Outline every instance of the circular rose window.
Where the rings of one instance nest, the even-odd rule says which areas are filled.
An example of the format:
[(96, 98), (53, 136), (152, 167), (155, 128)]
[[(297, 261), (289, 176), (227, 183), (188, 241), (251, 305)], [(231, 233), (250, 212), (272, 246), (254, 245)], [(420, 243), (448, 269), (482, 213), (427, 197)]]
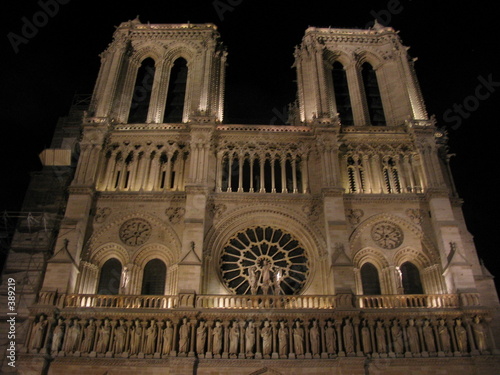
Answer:
[(152, 229), (150, 223), (143, 219), (137, 218), (135, 219), (131, 219), (122, 224), (119, 232), (120, 238), (125, 244), (133, 246), (141, 245), (147, 241), (151, 233)]
[(304, 286), (308, 276), (310, 267), (305, 250), (293, 236), (283, 230), (271, 227), (257, 226), (240, 231), (233, 236), (224, 247), (220, 261), (220, 266), (223, 280), (227, 287), (236, 294), (271, 294), (278, 295), (283, 294), (290, 295), (299, 293)]
[(381, 222), (372, 227), (372, 239), (381, 247), (385, 249), (394, 249), (398, 247), (402, 244), (403, 240), (403, 233), (401, 229), (397, 225), (390, 222)]

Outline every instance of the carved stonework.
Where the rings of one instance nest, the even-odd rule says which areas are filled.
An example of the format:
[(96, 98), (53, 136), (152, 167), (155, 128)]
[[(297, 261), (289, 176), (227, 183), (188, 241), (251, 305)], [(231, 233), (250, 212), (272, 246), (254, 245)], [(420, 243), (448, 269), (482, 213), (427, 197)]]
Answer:
[(363, 210), (359, 209), (347, 209), (346, 212), (346, 216), (348, 219), (350, 224), (354, 226), (359, 224), (364, 214)]
[(412, 208), (406, 210), (406, 212), (407, 216), (411, 219), (414, 224), (416, 224), (421, 225), (425, 213), (424, 210), (420, 209), (410, 209)]
[(167, 215), (168, 219), (172, 224), (176, 224), (180, 222), (185, 213), (185, 209), (181, 207), (170, 207), (166, 209), (165, 214)]
[(109, 216), (111, 212), (111, 208), (107, 207), (101, 207), (97, 209), (96, 214), (94, 218), (95, 222), (100, 224), (101, 223), (105, 222), (108, 216)]
[(119, 233), (120, 238), (125, 244), (133, 246), (137, 246), (145, 243), (149, 239), (152, 229), (151, 224), (147, 221), (143, 219), (138, 218), (134, 218), (126, 221), (120, 228)]
[(384, 221), (385, 222), (380, 222), (373, 226), (371, 233), (372, 238), (375, 243), (379, 246), (385, 249), (394, 249), (398, 247), (402, 244), (404, 236), (402, 231), (400, 227), (395, 224), (390, 222)]
[(322, 207), (320, 203), (318, 202), (312, 202), (311, 204), (305, 205), (303, 206), (302, 210), (307, 216), (310, 220), (317, 221), (319, 218), (322, 212)]
[(227, 209), (227, 206), (224, 204), (216, 204), (212, 203), (208, 205), (209, 215), (215, 219), (219, 219)]

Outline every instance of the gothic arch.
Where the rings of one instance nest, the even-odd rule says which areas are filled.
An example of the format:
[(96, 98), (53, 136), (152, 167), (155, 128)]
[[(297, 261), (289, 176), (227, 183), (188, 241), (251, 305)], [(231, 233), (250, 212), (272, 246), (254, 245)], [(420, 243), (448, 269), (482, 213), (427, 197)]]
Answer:
[(139, 66), (142, 62), (144, 60), (148, 58), (152, 58), (155, 62), (155, 64), (158, 64), (162, 57), (161, 45), (154, 43), (148, 42), (150, 43), (141, 44), (134, 46), (134, 50), (130, 58), (130, 61)]
[(151, 260), (156, 258), (161, 260), (165, 263), (168, 268), (178, 261), (178, 255), (167, 246), (161, 244), (155, 243), (146, 245), (136, 251), (132, 257), (132, 262), (138, 266), (142, 268)]
[(121, 225), (128, 220), (134, 218), (140, 218), (149, 221), (154, 230), (151, 238), (144, 246), (148, 246), (155, 242), (155, 237), (160, 231), (164, 239), (163, 241), (169, 244), (168, 248), (172, 251), (175, 257), (179, 257), (181, 246), (181, 242), (178, 236), (174, 230), (169, 224), (153, 215), (147, 213), (135, 211), (130, 211), (126, 213), (120, 212), (110, 219), (108, 224), (98, 229), (89, 239), (85, 247), (86, 249), (82, 256), (82, 260), (90, 259), (94, 249), (100, 246), (100, 241), (105, 236), (111, 233), (118, 241), (118, 232)]
[(370, 64), (375, 71), (382, 66), (383, 66), (383, 59), (379, 57), (379, 56), (372, 52), (367, 50), (363, 50), (361, 51), (357, 51), (355, 52), (356, 60), (356, 65), (359, 70), (362, 66), (365, 62), (366, 63)]
[(432, 265), (431, 261), (426, 255), (426, 254), (420, 251), (407, 247), (408, 248), (403, 248), (399, 250), (395, 253), (393, 259), (394, 259), (394, 263), (398, 268), (404, 263), (409, 262), (413, 263), (421, 272), (426, 268)]
[(354, 230), (349, 239), (351, 250), (351, 254), (354, 255), (358, 250), (354, 247), (356, 242), (364, 231), (368, 230), (375, 224), (380, 221), (389, 221), (399, 225), (410, 232), (414, 235), (419, 238), (422, 243), (422, 250), (426, 256), (430, 261), (431, 264), (436, 264), (440, 263), (440, 259), (439, 252), (430, 240), (420, 228), (420, 227), (414, 224), (409, 221), (398, 216), (386, 213), (376, 214), (368, 218), (364, 221)]
[(383, 253), (379, 250), (371, 248), (366, 248), (357, 252), (353, 259), (354, 266), (360, 269), (365, 263), (370, 263), (374, 265), (380, 273), (382, 270), (390, 265)]
[(123, 267), (130, 262), (129, 254), (123, 247), (115, 243), (108, 243), (98, 247), (98, 248), (93, 251), (90, 258), (90, 263), (94, 264), (100, 268), (106, 261), (112, 258), (118, 259)]
[(323, 56), (325, 61), (333, 65), (333, 63), (337, 61), (343, 65), (344, 69), (345, 69), (350, 66), (353, 62), (352, 58), (349, 54), (344, 51), (338, 49), (334, 50), (325, 49)]
[(133, 270), (131, 286), (131, 290), (137, 294), (141, 294), (145, 268), (149, 261), (156, 259), (162, 260), (166, 267), (166, 276), (164, 294), (170, 294), (177, 289), (177, 275), (175, 270), (179, 254), (177, 254), (168, 247), (162, 244), (155, 243), (146, 245), (136, 251), (132, 259), (133, 265)]

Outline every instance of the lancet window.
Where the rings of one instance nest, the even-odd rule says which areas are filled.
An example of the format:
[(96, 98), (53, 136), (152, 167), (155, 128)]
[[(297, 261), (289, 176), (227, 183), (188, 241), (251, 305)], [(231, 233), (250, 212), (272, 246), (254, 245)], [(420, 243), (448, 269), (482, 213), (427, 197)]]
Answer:
[(373, 264), (369, 263), (365, 263), (360, 269), (362, 285), (363, 293), (365, 295), (378, 295), (382, 294), (381, 291), (379, 276), (377, 268)]
[(106, 295), (115, 295), (119, 293), (122, 268), (120, 261), (115, 258), (111, 258), (105, 262), (101, 268), (100, 273), (99, 281), (97, 290), (97, 294)]
[(365, 94), (370, 124), (376, 126), (386, 125), (386, 123), (382, 101), (378, 83), (376, 73), (372, 66), (368, 63), (363, 63), (361, 68), (361, 72)]
[(128, 123), (143, 123), (147, 122), (147, 119), (155, 74), (155, 61), (151, 58), (147, 58), (142, 63), (138, 70), (130, 107), (128, 119)]
[(144, 268), (141, 295), (163, 295), (165, 291), (166, 272), (167, 272), (166, 266), (164, 262), (159, 259), (153, 259), (148, 262)]
[(258, 152), (253, 150), (246, 150), (227, 149), (218, 153), (218, 168), (217, 191), (224, 192), (277, 193), (303, 193), (307, 192), (306, 164), (303, 156), (298, 153), (285, 151), (281, 152), (271, 151)]
[(187, 84), (188, 70), (187, 61), (182, 58), (178, 58), (173, 64), (170, 75), (167, 95), (164, 114), (164, 123), (182, 123), (184, 107)]
[(399, 152), (395, 150), (388, 152), (381, 150), (371, 149), (369, 150), (351, 151), (346, 153), (344, 157), (345, 185), (350, 193), (374, 193), (378, 194), (419, 193), (423, 192), (423, 183), (421, 166), (418, 157), (415, 153), (402, 150)]
[(183, 177), (185, 164), (186, 152), (184, 145), (180, 145), (176, 143), (167, 143), (166, 145), (162, 144), (154, 145), (128, 145), (121, 147), (115, 144), (110, 146), (107, 151), (105, 162), (100, 173), (100, 178), (96, 188), (102, 191), (153, 191), (176, 190), (183, 190)]
[(400, 269), (401, 273), (403, 289), (405, 294), (423, 294), (423, 289), (419, 271), (417, 267), (411, 262), (406, 262), (401, 265)]
[(341, 123), (344, 125), (354, 125), (353, 115), (349, 91), (347, 77), (346, 72), (344, 68), (340, 62), (337, 61), (332, 64), (332, 78), (333, 82), (334, 96), (336, 104), (337, 111), (339, 115)]

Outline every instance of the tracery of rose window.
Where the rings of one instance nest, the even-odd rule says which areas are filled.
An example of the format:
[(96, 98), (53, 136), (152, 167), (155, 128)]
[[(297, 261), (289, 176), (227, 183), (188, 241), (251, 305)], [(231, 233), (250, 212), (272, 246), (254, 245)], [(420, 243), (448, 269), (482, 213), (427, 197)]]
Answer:
[(223, 281), (228, 288), (236, 294), (262, 294), (287, 295), (298, 294), (303, 288), (308, 278), (310, 267), (306, 252), (298, 240), (284, 230), (268, 226), (256, 226), (238, 232), (230, 239), (224, 247), (220, 261), (220, 267)]

